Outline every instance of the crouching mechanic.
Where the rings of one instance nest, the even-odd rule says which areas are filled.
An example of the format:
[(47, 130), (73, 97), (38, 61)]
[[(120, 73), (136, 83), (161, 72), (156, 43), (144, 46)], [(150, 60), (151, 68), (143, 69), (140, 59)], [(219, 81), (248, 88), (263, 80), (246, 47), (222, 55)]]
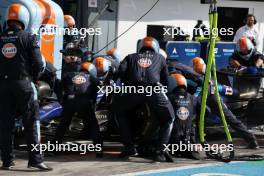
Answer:
[[(91, 63), (87, 62), (83, 63), (78, 53), (78, 48), (67, 48), (63, 53), (64, 62), (63, 63), (62, 81), (63, 93), (63, 101), (62, 105), (63, 107), (62, 118), (56, 132), (54, 139), (51, 143), (61, 143), (63, 138), (71, 123), (72, 118), (76, 112), (77, 114), (83, 118), (86, 118), (87, 124), (89, 129), (90, 129), (94, 144), (96, 148), (102, 148), (103, 143), (99, 128), (98, 122), (95, 115), (95, 105), (97, 92), (96, 81), (96, 70), (95, 66)], [(98, 151), (95, 151), (98, 158), (103, 156), (102, 150)]]
[(93, 60), (93, 64), (95, 65), (97, 72), (97, 77), (99, 81), (103, 82), (104, 83), (102, 84), (109, 85), (109, 81), (114, 80), (115, 82), (117, 78), (117, 74), (120, 63), (116, 60), (111, 57), (107, 56), (98, 56)]
[(248, 72), (251, 73), (255, 72), (260, 68), (261, 68), (263, 64), (264, 56), (255, 49), (253, 44), (252, 44), (251, 40), (246, 37), (243, 37), (239, 39), (236, 45), (236, 51), (229, 57), (230, 66), (236, 69), (240, 69), (242, 67), (248, 67)]
[[(164, 152), (164, 145), (168, 144), (171, 132), (174, 119), (174, 114), (172, 106), (167, 97), (162, 89), (159, 93), (153, 91), (151, 96), (147, 96), (146, 92), (144, 93), (130, 93), (126, 92), (122, 94), (115, 97), (113, 104), (113, 109), (117, 114), (120, 126), (120, 131), (124, 148), (120, 156), (126, 158), (130, 156), (137, 155), (137, 152), (134, 145), (131, 133), (130, 125), (128, 121), (128, 112), (132, 110), (137, 106), (141, 104), (148, 103), (155, 113), (159, 121), (160, 126), (158, 144), (154, 153), (154, 160), (159, 162), (172, 161), (171, 158), (167, 152)], [(157, 40), (151, 37), (146, 37), (141, 41), (139, 53), (129, 54), (121, 63), (119, 69), (119, 76), (124, 86), (132, 86), (137, 88), (141, 86), (145, 88), (149, 86), (154, 89), (154, 87), (167, 86), (168, 82), (168, 72), (165, 58), (159, 54), (159, 44)]]
[(1, 158), (3, 162), (3, 169), (9, 169), (14, 165), (12, 151), (12, 130), (14, 126), (14, 117), (22, 117), (28, 149), (29, 156), (28, 167), (31, 168), (36, 168), (47, 171), (52, 169), (43, 163), (43, 157), (40, 153), (40, 143), (39, 118), (38, 113), (39, 107), (37, 98), (36, 89), (32, 81), (37, 79), (40, 73), (44, 68), (44, 64), (40, 53), (40, 49), (36, 41), (36, 37), (24, 31), (28, 27), (30, 16), (27, 8), (20, 4), (16, 3), (9, 6), (8, 10), (7, 19), (8, 29), (0, 36), (0, 90), (0, 115), (1, 154)]
[(122, 58), (122, 53), (116, 48), (111, 48), (111, 49), (107, 51), (107, 56), (109, 56), (113, 59), (119, 63), (122, 61), (123, 57)]
[[(193, 97), (192, 95), (187, 92), (187, 81), (184, 76), (178, 73), (174, 73), (170, 75), (168, 89), (169, 91), (168, 95), (174, 109), (175, 115), (175, 119), (172, 131), (170, 140), (170, 144), (177, 145), (185, 144), (187, 145), (191, 143), (195, 143), (195, 130), (193, 126), (192, 122), (194, 118), (196, 110), (196, 101)], [(192, 151), (172, 151), (172, 154), (180, 154), (186, 156), (190, 156), (190, 155)]]
[[(237, 119), (235, 115), (231, 112), (223, 101), (221, 101), (224, 114), (228, 123), (233, 129), (237, 131), (240, 136), (245, 139), (245, 141), (249, 142), (248, 148), (252, 149), (256, 149), (260, 147), (259, 146), (255, 136), (247, 130), (246, 126), (239, 120)], [(219, 117), (221, 117), (218, 106), (217, 107), (217, 102), (215, 94), (215, 86), (213, 82), (214, 81), (210, 81), (210, 89), (208, 94), (207, 105), (210, 109), (212, 114), (216, 114)], [(206, 66), (202, 58), (197, 57), (192, 60), (193, 62), (193, 68), (197, 73), (201, 74), (201, 77), (204, 77)], [(237, 92), (230, 87), (226, 86), (222, 86), (222, 88), (219, 93), (226, 96), (234, 96), (239, 93)], [(201, 96), (201, 90), (203, 89), (196, 89), (198, 90), (196, 93), (197, 96)]]

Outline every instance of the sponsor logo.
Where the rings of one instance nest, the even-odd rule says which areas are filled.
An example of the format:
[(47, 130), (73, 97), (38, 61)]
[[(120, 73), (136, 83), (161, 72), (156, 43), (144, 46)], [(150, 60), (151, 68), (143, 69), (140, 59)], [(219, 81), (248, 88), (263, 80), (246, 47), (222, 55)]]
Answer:
[(12, 13), (11, 12), (10, 17), (16, 17), (18, 15), (16, 13)]
[(77, 76), (73, 77), (72, 82), (75, 84), (79, 85), (85, 83), (87, 81), (85, 77), (81, 75), (75, 75)]
[(175, 47), (172, 52), (172, 54), (177, 54), (177, 49)]
[(214, 53), (217, 54), (218, 54), (218, 48), (214, 48)]
[(177, 111), (176, 114), (178, 118), (182, 120), (186, 120), (189, 116), (189, 110), (188, 109), (184, 107), (180, 107)]
[(17, 51), (17, 50), (16, 46), (12, 43), (8, 43), (4, 45), (2, 49), (2, 54), (7, 58), (12, 58), (16, 55)]
[(234, 49), (223, 49), (223, 52), (228, 52), (233, 53), (234, 51)]
[(53, 108), (53, 106), (51, 105), (47, 105), (43, 107), (44, 110), (48, 110)]
[(197, 52), (197, 49), (190, 49), (186, 48), (185, 51), (186, 52)]
[(152, 61), (148, 58), (142, 58), (138, 60), (138, 64), (142, 67), (144, 68), (148, 68), (152, 63)]

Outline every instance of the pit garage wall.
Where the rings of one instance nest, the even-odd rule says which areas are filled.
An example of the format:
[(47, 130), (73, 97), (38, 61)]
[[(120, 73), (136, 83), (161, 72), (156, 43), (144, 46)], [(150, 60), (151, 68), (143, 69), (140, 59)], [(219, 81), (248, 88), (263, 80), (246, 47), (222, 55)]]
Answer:
[[(119, 39), (117, 43), (117, 47), (122, 51), (124, 56), (128, 54), (136, 51), (136, 46), (137, 40), (146, 36), (147, 24), (163, 25), (168, 25), (179, 26), (185, 31), (192, 31), (192, 29), (195, 25), (198, 19), (203, 20), (205, 25), (208, 26), (208, 13), (209, 5), (205, 4), (200, 4), (200, 0), (160, 0), (160, 2), (139, 22), (128, 32)], [(156, 1), (157, 0), (120, 0), (118, 9), (118, 35), (119, 35), (132, 25), (132, 24), (146, 12), (147, 12)], [(218, 6), (225, 7), (232, 7), (249, 8), (249, 13), (253, 13), (257, 18), (259, 31), (261, 28), (261, 34), (264, 34), (264, 2), (240, 1), (218, 0)], [(192, 32), (189, 33), (192, 35)]]

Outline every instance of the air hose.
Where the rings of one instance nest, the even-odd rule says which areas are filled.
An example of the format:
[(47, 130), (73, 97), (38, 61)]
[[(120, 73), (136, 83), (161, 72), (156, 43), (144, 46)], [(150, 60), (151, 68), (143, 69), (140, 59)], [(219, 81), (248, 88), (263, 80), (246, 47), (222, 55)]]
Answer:
[[(217, 11), (216, 0), (211, 0), (209, 11), (210, 33), (210, 44), (207, 62), (206, 71), (205, 75), (203, 88), (202, 95), (201, 109), (199, 129), (200, 137), (200, 143), (204, 146), (207, 144), (204, 138), (204, 120), (206, 109), (206, 103), (208, 95), (209, 82), (211, 77), (211, 72), (213, 72), (213, 77), (215, 88), (215, 94), (221, 117), (221, 120), (224, 126), (224, 128), (228, 143), (232, 145), (233, 146), (232, 138), (226, 121), (225, 116), (223, 112), (221, 100), (219, 93), (218, 83), (217, 78), (216, 69), (215, 54), (214, 50), (217, 36), (216, 32), (217, 30), (217, 25), (218, 15)], [(224, 156), (224, 154), (220, 152), (216, 153), (210, 150), (206, 152), (207, 157), (210, 159), (215, 159), (224, 162), (230, 162), (231, 160), (236, 161), (259, 161), (264, 160), (264, 156), (260, 155), (243, 155), (235, 156), (234, 146), (232, 151), (231, 149), (229, 156)]]
[[(206, 69), (203, 87), (202, 96), (201, 106), (200, 121), (199, 126), (200, 142), (204, 147), (206, 143), (204, 137), (204, 120), (206, 109), (206, 105), (208, 94), (209, 82), (211, 77), (211, 73), (213, 70), (213, 77), (215, 88), (215, 94), (217, 101), (217, 105), (218, 105), (221, 116), (222, 123), (223, 123), (228, 143), (233, 145), (232, 143), (232, 139), (225, 117), (222, 107), (221, 100), (218, 90), (218, 85), (216, 73), (215, 52), (215, 46), (217, 35), (218, 37), (217, 31), (217, 27), (218, 15), (217, 11), (216, 0), (211, 0), (209, 11), (210, 33), (210, 41), (209, 50)], [(233, 157), (234, 159), (234, 148), (231, 152), (230, 150), (230, 155), (225, 157), (220, 153), (216, 154), (213, 154), (213, 152), (207, 151), (206, 154), (209, 158), (213, 158), (224, 162), (230, 162)]]

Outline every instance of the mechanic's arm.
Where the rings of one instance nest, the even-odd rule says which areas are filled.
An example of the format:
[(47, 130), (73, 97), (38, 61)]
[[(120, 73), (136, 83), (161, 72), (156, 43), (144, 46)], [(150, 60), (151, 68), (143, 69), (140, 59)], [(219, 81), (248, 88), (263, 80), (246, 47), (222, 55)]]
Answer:
[(186, 79), (191, 80), (195, 82), (200, 85), (204, 84), (203, 83), (204, 78), (203, 77), (202, 75), (194, 71), (192, 68), (181, 63), (177, 63), (177, 65), (175, 65), (176, 69), (181, 70), (181, 71), (183, 75)]
[(123, 82), (126, 80), (128, 65), (129, 56), (126, 56), (124, 60), (123, 58), (123, 61), (120, 63), (117, 75), (118, 75), (117, 77), (121, 79), (122, 83)]
[(168, 79), (169, 76), (168, 67), (165, 60), (166, 59), (162, 60), (162, 65), (163, 65), (160, 75), (160, 80), (162, 85), (164, 86), (168, 86), (168, 81), (169, 77)]
[(242, 65), (238, 62), (240, 61), (238, 61), (231, 56), (229, 59), (229, 63), (232, 68), (238, 68)]
[(111, 79), (115, 82), (117, 81), (119, 74), (118, 76), (119, 68), (120, 64), (117, 62), (113, 60), (111, 60)]
[(255, 66), (258, 68), (262, 68), (263, 66), (264, 56), (262, 55), (258, 57), (255, 62)]
[(44, 71), (46, 63), (45, 60), (43, 60), (41, 55), (40, 48), (39, 46), (35, 35), (30, 35), (29, 38), (29, 57), (30, 57), (33, 69), (33, 78), (36, 79), (40, 76), (40, 73)]

